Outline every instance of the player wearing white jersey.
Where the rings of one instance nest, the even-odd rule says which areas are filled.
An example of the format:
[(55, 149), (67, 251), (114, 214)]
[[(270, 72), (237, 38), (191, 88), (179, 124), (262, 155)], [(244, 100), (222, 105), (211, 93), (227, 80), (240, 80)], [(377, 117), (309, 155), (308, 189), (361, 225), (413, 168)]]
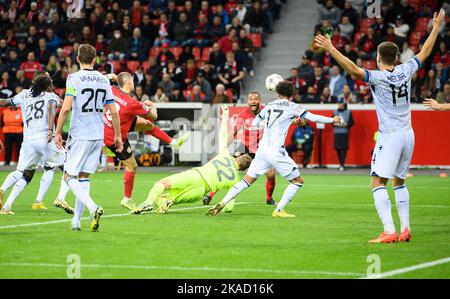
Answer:
[(53, 88), (52, 80), (46, 76), (42, 76), (35, 80), (30, 90), (24, 90), (9, 100), (0, 100), (0, 106), (17, 106), (21, 107), (23, 117), (24, 135), (24, 139), (20, 153), (17, 169), (8, 175), (0, 189), (0, 207), (2, 201), (3, 193), (7, 191), (11, 186), (14, 186), (5, 204), (0, 211), (0, 214), (14, 214), (11, 210), (12, 205), (18, 196), (25, 187), (32, 179), (39, 162), (42, 159), (48, 165), (60, 165), (64, 160), (64, 151), (57, 148), (53, 139), (53, 133), (56, 110), (59, 102), (59, 97), (52, 92)]
[[(344, 69), (347, 73), (365, 81), (369, 83), (375, 103), (379, 126), (379, 133), (373, 154), (371, 174), (372, 178), (371, 187), (376, 208), (385, 230), (375, 239), (368, 242), (373, 243), (389, 243), (399, 241), (408, 242), (411, 238), (409, 220), (409, 195), (405, 182), (412, 156), (414, 145), (414, 135), (411, 125), (410, 98), (411, 77), (425, 61), (431, 53), (438, 35), (439, 28), (445, 18), (445, 12), (441, 9), (439, 13), (434, 14), (432, 31), (418, 54), (407, 62), (397, 66), (395, 65), (399, 50), (395, 43), (387, 42), (379, 44), (377, 52), (377, 60), (378, 70), (365, 70), (356, 66), (352, 61), (344, 56), (333, 46), (329, 36), (325, 37), (321, 35), (316, 36), (315, 41), (316, 45), (328, 51), (332, 56)], [(394, 192), (401, 225), (401, 235), (397, 236), (391, 213), (391, 203), (387, 192), (386, 185), (389, 179), (393, 179)]]
[(76, 197), (75, 209), (72, 224), (72, 230), (80, 230), (80, 222), (85, 205), (89, 209), (91, 220), (90, 230), (94, 232), (98, 230), (100, 218), (104, 211), (100, 206), (96, 205), (89, 194), (90, 190), (90, 174), (95, 172), (100, 154), (104, 136), (103, 127), (103, 109), (106, 104), (110, 110), (115, 133), (115, 145), (121, 152), (123, 146), (121, 138), (120, 123), (113, 96), (109, 79), (97, 71), (93, 70), (96, 57), (96, 49), (89, 44), (81, 44), (78, 50), (77, 60), (81, 70), (67, 77), (65, 98), (58, 121), (56, 132), (56, 145), (62, 149), (62, 129), (70, 111), (72, 111), (70, 123), (69, 139), (67, 143), (67, 156), (64, 168), (64, 179)]
[(295, 90), (291, 82), (283, 81), (277, 85), (276, 90), (279, 98), (271, 102), (257, 115), (253, 121), (252, 126), (257, 127), (264, 126), (264, 132), (253, 160), (244, 179), (233, 186), (221, 202), (217, 204), (208, 211), (207, 215), (213, 216), (218, 214), (221, 210), (241, 192), (247, 188), (256, 181), (258, 177), (264, 174), (269, 170), (273, 168), (290, 182), (277, 206), (271, 215), (274, 217), (296, 217), (285, 212), (284, 208), (291, 200), (302, 186), (303, 180), (300, 175), (297, 165), (288, 155), (284, 145), (288, 130), (293, 120), (298, 117), (320, 123), (333, 123), (337, 125), (341, 124), (341, 118), (337, 116), (333, 118), (325, 117), (308, 112), (299, 105), (288, 100), (294, 96)]

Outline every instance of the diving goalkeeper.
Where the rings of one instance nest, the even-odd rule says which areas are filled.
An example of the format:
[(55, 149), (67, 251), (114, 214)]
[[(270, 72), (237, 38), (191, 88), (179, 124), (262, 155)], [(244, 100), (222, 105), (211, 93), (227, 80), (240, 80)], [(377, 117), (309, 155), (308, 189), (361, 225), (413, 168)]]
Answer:
[[(132, 213), (137, 214), (157, 208), (157, 212), (161, 214), (166, 213), (171, 206), (175, 204), (188, 203), (199, 201), (208, 193), (230, 188), (240, 181), (239, 170), (247, 169), (252, 160), (249, 155), (244, 155), (234, 158), (229, 152), (227, 147), (229, 110), (228, 106), (222, 106), (222, 121), (220, 126), (219, 139), (219, 154), (203, 166), (194, 168), (162, 179), (155, 184), (149, 193), (147, 199), (137, 208)], [(231, 210), (234, 202), (230, 202), (226, 209)]]

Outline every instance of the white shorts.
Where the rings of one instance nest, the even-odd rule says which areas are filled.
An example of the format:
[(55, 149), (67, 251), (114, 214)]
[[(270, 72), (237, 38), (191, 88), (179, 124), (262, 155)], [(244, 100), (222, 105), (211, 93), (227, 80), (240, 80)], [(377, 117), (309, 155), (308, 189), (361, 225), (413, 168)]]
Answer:
[(389, 179), (395, 177), (402, 179), (405, 179), (408, 173), (412, 157), (414, 146), (414, 133), (412, 129), (407, 131), (388, 133), (379, 133), (372, 157), (371, 171), (371, 175)]
[(300, 176), (297, 165), (289, 156), (287, 152), (284, 147), (260, 147), (257, 151), (255, 157), (251, 163), (247, 173), (251, 177), (256, 178), (261, 175), (264, 175), (269, 169), (274, 168), (282, 176), (289, 180), (293, 179)]
[(21, 171), (28, 170), (34, 170), (38, 167), (38, 163), (39, 163), (41, 159), (45, 159), (46, 154), (47, 150), (47, 139), (36, 139), (28, 141), (26, 139), (22, 144), (21, 149), (19, 155), (17, 170)]
[(47, 153), (45, 158), (44, 165), (46, 167), (50, 167), (52, 168), (64, 165), (65, 160), (66, 156), (66, 153), (64, 149), (59, 149), (56, 145), (54, 139), (49, 143), (48, 144), (47, 149)]
[(69, 141), (67, 149), (67, 157), (66, 161), (64, 165), (64, 171), (72, 176), (78, 176), (80, 172), (90, 173), (94, 173), (96, 171), (99, 160), (101, 153), (101, 149), (103, 144), (103, 140), (75, 140), (73, 139)]

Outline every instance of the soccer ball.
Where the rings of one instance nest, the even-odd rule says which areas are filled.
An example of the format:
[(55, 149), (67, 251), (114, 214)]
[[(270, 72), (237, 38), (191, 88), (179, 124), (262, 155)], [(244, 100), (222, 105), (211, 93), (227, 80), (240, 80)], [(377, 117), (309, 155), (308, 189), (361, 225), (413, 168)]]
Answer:
[(278, 74), (272, 74), (268, 76), (267, 77), (265, 81), (266, 88), (270, 91), (275, 91), (278, 84), (280, 82), (284, 80), (282, 76)]

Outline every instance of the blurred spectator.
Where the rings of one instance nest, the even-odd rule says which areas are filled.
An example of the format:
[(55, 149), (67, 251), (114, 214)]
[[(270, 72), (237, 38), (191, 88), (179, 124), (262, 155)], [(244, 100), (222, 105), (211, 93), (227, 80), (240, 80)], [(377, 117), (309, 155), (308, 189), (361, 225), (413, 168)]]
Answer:
[(341, 23), (338, 24), (338, 29), (339, 27), (342, 36), (347, 38), (350, 39), (352, 38), (354, 31), (355, 27), (350, 21), (349, 17), (347, 16), (343, 16), (342, 19)]
[(47, 50), (45, 38), (40, 38), (38, 42), (38, 48), (35, 53), (37, 61), (38, 60), (42, 64), (47, 65), (51, 54), (49, 50)]
[(205, 78), (205, 74), (203, 70), (201, 70), (197, 72), (196, 79), (193, 83), (194, 86), (197, 85), (200, 87), (201, 91), (204, 95), (204, 101), (208, 103), (212, 102), (213, 95), (213, 91), (212, 91), (210, 82)]
[(137, 60), (141, 62), (145, 60), (148, 55), (149, 50), (149, 46), (147, 42), (144, 38), (141, 37), (141, 32), (140, 28), (136, 27), (137, 28), (134, 28), (132, 37), (129, 39), (128, 44), (128, 59), (131, 60)]
[(78, 39), (80, 43), (94, 44), (96, 42), (96, 38), (91, 34), (91, 30), (89, 26), (84, 26), (82, 30), (81, 37)]
[(326, 103), (324, 104), (331, 103), (336, 103), (337, 101), (337, 97), (331, 95), (330, 88), (327, 86), (325, 86), (322, 91), (322, 93), (320, 97), (320, 103)]
[(225, 92), (225, 87), (224, 85), (219, 83), (219, 84), (216, 85), (214, 99), (213, 97), (212, 104), (216, 104), (227, 103), (231, 102), (231, 100), (227, 95)]
[(304, 103), (319, 103), (319, 97), (316, 96), (315, 90), (313, 86), (308, 86), (306, 95), (301, 97), (301, 102)]
[(314, 139), (314, 130), (307, 121), (303, 120), (300, 125), (295, 128), (293, 133), (291, 137), (291, 143), (286, 147), (286, 151), (287, 151), (290, 157), (292, 157), (293, 153), (301, 150), (303, 153), (303, 161), (302, 165), (305, 169), (310, 160), (313, 149)]
[(103, 34), (98, 34), (100, 35), (97, 35), (96, 41), (94, 46), (97, 52), (98, 53), (103, 52), (107, 50), (107, 46), (105, 41), (104, 38)]
[(183, 80), (183, 70), (179, 67), (176, 64), (174, 60), (169, 60), (168, 64), (167, 65), (162, 71), (163, 73), (167, 73), (169, 74), (171, 79), (174, 83), (179, 85)]
[(343, 88), (346, 83), (345, 76), (341, 75), (339, 67), (335, 65), (331, 69), (330, 77), (329, 82), (330, 91), (331, 95), (335, 97), (339, 96), (342, 92)]
[[(202, 48), (209, 46), (211, 44), (211, 40), (209, 38), (208, 33), (209, 29), (209, 25), (207, 17), (204, 13), (200, 13), (199, 16), (198, 20), (195, 26), (194, 31), (195, 44)], [(203, 1), (202, 3), (209, 3), (204, 1)]]
[(215, 66), (216, 70), (217, 69), (221, 68), (224, 64), (226, 60), (225, 54), (223, 52), (220, 47), (218, 43), (214, 43), (212, 47), (212, 51), (210, 52), (209, 59), (209, 63)]
[(333, 45), (339, 50), (341, 51), (344, 47), (345, 45), (350, 43), (349, 39), (345, 37), (341, 36), (339, 27), (335, 27), (334, 30), (332, 40)]
[(135, 90), (135, 95), (137, 100), (141, 102), (143, 102), (147, 100), (150, 100), (149, 96), (143, 92), (143, 87), (139, 85), (136, 85)]
[(317, 98), (319, 98), (323, 89), (327, 84), (328, 86), (328, 81), (323, 74), (322, 67), (316, 67), (314, 70), (314, 78), (313, 85)]
[(101, 51), (103, 52), (99, 52), (99, 63), (95, 65), (95, 69), (97, 70), (104, 75), (109, 74), (114, 72), (113, 67), (113, 65), (109, 62), (105, 52)]
[(354, 85), (354, 90), (357, 96), (357, 98), (358, 102), (363, 103), (368, 103), (372, 102), (372, 93), (371, 93), (369, 84), (363, 80), (359, 79), (356, 79)]
[(358, 49), (360, 49), (360, 54), (363, 59), (375, 59), (376, 57), (377, 46), (379, 43), (376, 36), (375, 36), (373, 28), (369, 27), (368, 26), (366, 34), (359, 40), (358, 45)]
[(169, 96), (170, 102), (186, 102), (187, 100), (184, 96), (182, 91), (177, 87), (175, 87), (172, 91), (172, 93), (170, 97)]
[(142, 83), (143, 89), (143, 93), (149, 95), (154, 95), (156, 92), (157, 87), (158, 89), (158, 82), (154, 76), (150, 73), (146, 72), (148, 73), (145, 73), (145, 78), (143, 82)]
[(9, 107), (4, 109), (0, 120), (0, 126), (2, 129), (5, 139), (5, 161), (4, 165), (10, 165), (11, 160), (13, 152), (13, 147), (15, 144), (16, 153), (16, 157), (20, 152), (23, 139), (23, 133), (22, 114), (21, 110), (17, 107)]
[(433, 58), (433, 62), (434, 64), (441, 63), (446, 67), (450, 67), (450, 51), (444, 41), (442, 41), (439, 43), (439, 47), (435, 54)]
[(160, 22), (157, 36), (155, 39), (154, 43), (154, 47), (159, 47), (164, 43), (168, 43), (170, 42), (169, 37), (169, 21), (166, 14), (161, 14), (160, 17)]
[(403, 16), (399, 14), (396, 18), (395, 23), (391, 23), (390, 26), (394, 27), (394, 34), (396, 38), (395, 43), (401, 47), (401, 46), (407, 39), (407, 35), (409, 31), (410, 28), (408, 24), (404, 22)]
[(52, 78), (58, 72), (60, 72), (62, 68), (55, 55), (51, 55), (45, 69), (50, 75)]
[(249, 24), (251, 27), (251, 31), (254, 32), (261, 33), (262, 35), (263, 46), (264, 46), (265, 34), (267, 32), (266, 29), (268, 27), (269, 23), (268, 17), (266, 13), (261, 9), (261, 3), (258, 1), (253, 1), (252, 6), (249, 10), (247, 10), (243, 23), (245, 24)]
[(136, 86), (141, 85), (145, 78), (145, 75), (142, 66), (139, 64), (136, 70), (134, 71), (133, 76), (134, 85)]
[(245, 65), (247, 69), (249, 72), (250, 76), (253, 76), (254, 72), (253, 71), (254, 57), (255, 49), (254, 49), (252, 40), (247, 36), (247, 33), (245, 29), (241, 29), (239, 32), (239, 45), (240, 49), (244, 51), (245, 55)]
[(34, 52), (28, 52), (27, 57), (27, 61), (26, 61), (22, 63), (20, 69), (24, 71), (25, 73), (26, 78), (29, 78), (27, 79), (32, 80), (34, 75), (34, 72), (37, 71), (41, 70), (42, 68), (41, 64), (39, 62), (35, 61), (35, 56)]
[(178, 59), (178, 65), (183, 66), (186, 64), (189, 59), (191, 59), (195, 60), (195, 58), (192, 52), (192, 47), (188, 45), (183, 46), (183, 50), (180, 55)]
[(295, 94), (294, 98), (295, 102), (299, 102), (300, 98), (299, 96), (300, 92), (301, 84), (300, 80), (298, 76), (298, 71), (296, 67), (290, 69), (290, 76), (285, 80), (292, 82), (292, 83), (294, 86), (295, 90)]
[(312, 52), (307, 50), (303, 56), (301, 65), (297, 67), (298, 75), (298, 77), (302, 79), (306, 82), (310, 82), (313, 81), (314, 75), (314, 68), (312, 67), (310, 63), (312, 58)]
[(332, 25), (335, 26), (339, 23), (341, 15), (339, 8), (337, 8), (334, 4), (333, 0), (327, 0), (323, 6), (319, 8), (319, 19), (318, 23), (321, 23), (324, 19), (329, 20)]
[(438, 93), (436, 97), (436, 100), (440, 103), (450, 103), (450, 83), (445, 83), (443, 87), (443, 91)]
[(387, 27), (383, 16), (378, 17), (380, 18), (376, 18), (376, 22), (370, 26), (374, 29), (374, 31), (375, 33), (378, 38), (382, 38), (382, 37), (386, 36), (387, 32)]
[(338, 108), (333, 114), (333, 116), (340, 116), (343, 123), (340, 127), (334, 126), (334, 147), (337, 153), (340, 165), (339, 170), (344, 171), (345, 164), (347, 153), (349, 146), (349, 137), (350, 129), (354, 123), (352, 113), (351, 111), (347, 109), (347, 104), (344, 102), (339, 100)]
[(231, 28), (226, 36), (223, 36), (219, 41), (219, 45), (221, 50), (226, 54), (231, 51), (232, 51), (232, 44), (237, 41), (237, 34), (236, 29), (232, 28)]
[(157, 59), (154, 57), (150, 56), (148, 59), (148, 66), (146, 72), (152, 74), (152, 75), (155, 79), (159, 79), (161, 75), (161, 68), (157, 62)]
[(181, 13), (179, 16), (179, 20), (174, 26), (172, 30), (173, 39), (172, 46), (178, 46), (178, 45), (182, 46), (189, 45), (194, 46), (196, 45), (196, 41), (193, 37), (194, 29), (192, 25), (189, 21), (188, 23), (188, 18), (186, 13)]
[(188, 89), (192, 87), (191, 85), (192, 83), (195, 79), (197, 68), (195, 63), (193, 59), (189, 59), (187, 62), (185, 67), (183, 67), (183, 73), (182, 78), (183, 76), (184, 80), (185, 81), (181, 82), (181, 88), (184, 89)]
[(209, 36), (212, 42), (218, 42), (218, 41), (225, 33), (225, 26), (222, 22), (222, 18), (219, 16), (215, 16), (213, 20), (212, 26), (210, 26), (209, 31)]
[(352, 25), (356, 27), (358, 24), (359, 18), (359, 14), (357, 10), (353, 7), (351, 2), (349, 1), (345, 1), (344, 6), (344, 8), (342, 12), (342, 18), (347, 17)]
[(351, 60), (355, 62), (358, 57), (358, 56), (357, 52), (352, 49), (352, 45), (351, 44), (347, 44), (344, 46), (343, 55), (345, 56)]
[(347, 84), (345, 84), (343, 88), (343, 92), (337, 98), (339, 103), (356, 103), (357, 101), (355, 94), (353, 94), (349, 85)]
[(22, 89), (26, 89), (30, 88), (31, 84), (31, 79), (30, 81), (27, 77), (26, 79), (25, 72), (22, 70), (18, 70), (15, 76), (16, 80), (14, 80), (13, 85), (14, 91), (18, 86), (22, 87)]
[(238, 17), (242, 24), (243, 23), (244, 23), (245, 16), (247, 12), (247, 8), (245, 4), (244, 5), (244, 0), (237, 0), (237, 7), (235, 11), (236, 16)]
[(127, 41), (123, 36), (121, 30), (117, 29), (114, 30), (113, 38), (112, 38), (108, 48), (108, 50), (112, 53), (108, 54), (108, 58), (111, 60), (124, 60), (126, 56), (127, 48)]
[(7, 71), (3, 71), (5, 72), (1, 73), (0, 82), (0, 98), (2, 98), (4, 99), (12, 97), (14, 91), (12, 81)]
[(158, 35), (158, 28), (151, 20), (148, 14), (144, 14), (142, 20), (142, 22), (140, 26), (141, 32), (142, 37), (147, 40), (149, 45), (153, 46), (155, 42), (155, 40)]
[(166, 73), (162, 75), (162, 80), (159, 82), (158, 87), (162, 88), (163, 93), (170, 96), (175, 86), (175, 83), (170, 79), (170, 75)]
[(203, 102), (205, 99), (205, 97), (201, 90), (201, 87), (198, 85), (193, 85), (193, 86), (192, 90), (188, 92), (187, 97), (187, 101), (190, 102)]
[(424, 81), (422, 86), (424, 89), (425, 94), (427, 98), (435, 98), (437, 94), (438, 90), (437, 85), (437, 81), (439, 80), (436, 76), (435, 71), (432, 69), (430, 69)]
[(162, 67), (166, 66), (169, 60), (175, 60), (175, 56), (169, 51), (170, 47), (169, 43), (164, 43), (162, 49), (162, 50), (157, 56), (156, 60), (159, 66)]
[[(164, 91), (163, 86), (162, 88), (161, 86), (156, 89), (156, 92), (152, 98), (152, 101), (157, 103), (162, 102), (169, 102), (169, 99), (167, 95)], [(171, 90), (169, 94), (170, 96), (171, 92)], [(161, 82), (163, 82), (162, 80)]]
[(219, 79), (221, 83), (225, 85), (225, 88), (231, 88), (236, 94), (238, 99), (240, 96), (240, 82), (245, 76), (241, 66), (237, 64), (233, 53), (229, 52), (226, 56), (226, 62), (223, 67), (220, 68)]
[(5, 67), (8, 71), (10, 75), (10, 77), (14, 77), (17, 72), (20, 68), (21, 64), (21, 62), (18, 58), (17, 51), (13, 49), (12, 48), (9, 52), (8, 59), (4, 59), (6, 60)]

